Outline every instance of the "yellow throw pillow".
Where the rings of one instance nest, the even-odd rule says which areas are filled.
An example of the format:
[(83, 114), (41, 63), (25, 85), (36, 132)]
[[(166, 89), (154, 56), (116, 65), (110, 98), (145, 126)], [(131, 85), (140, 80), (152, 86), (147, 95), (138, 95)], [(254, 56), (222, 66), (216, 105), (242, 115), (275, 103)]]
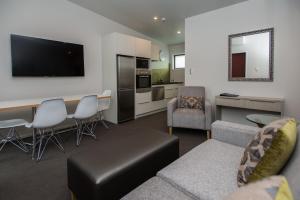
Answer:
[(297, 133), (296, 120), (288, 118), (284, 118), (273, 122), (268, 125), (261, 130), (249, 144), (246, 148), (239, 168), (237, 180), (238, 182), (238, 186), (242, 186), (250, 182), (258, 180), (269, 176), (276, 175), (280, 171), (287, 161), (292, 153), (294, 149), (296, 143), (297, 137)]
[(229, 195), (225, 200), (292, 200), (294, 199), (292, 193), (290, 189), (287, 181), (285, 177), (281, 176), (271, 176), (273, 177), (269, 177), (257, 182), (251, 183), (245, 186), (241, 187), (236, 191)]

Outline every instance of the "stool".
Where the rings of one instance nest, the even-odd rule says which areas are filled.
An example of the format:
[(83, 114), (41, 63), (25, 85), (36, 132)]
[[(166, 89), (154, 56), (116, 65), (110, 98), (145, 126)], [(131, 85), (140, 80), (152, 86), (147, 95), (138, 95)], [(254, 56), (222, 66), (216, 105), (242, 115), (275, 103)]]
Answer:
[(15, 128), (17, 127), (24, 126), (28, 122), (22, 119), (11, 119), (13, 120), (8, 120), (0, 121), (0, 129), (9, 129), (8, 133), (4, 139), (3, 137), (0, 141), (0, 144), (2, 144), (0, 148), (0, 152), (3, 149), (6, 144), (6, 143), (10, 143), (14, 145), (20, 149), (25, 152), (27, 152), (29, 151), (25, 144), (17, 132)]

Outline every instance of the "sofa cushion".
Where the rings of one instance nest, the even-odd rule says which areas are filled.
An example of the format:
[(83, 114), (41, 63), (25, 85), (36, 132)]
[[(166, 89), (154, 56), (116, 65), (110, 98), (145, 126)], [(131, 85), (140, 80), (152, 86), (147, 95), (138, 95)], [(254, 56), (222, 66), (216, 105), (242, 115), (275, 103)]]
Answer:
[(194, 148), (189, 152), (160, 171), (158, 172), (158, 176), (178, 189), (191, 197), (195, 199), (208, 200), (220, 200), (237, 189), (236, 176), (241, 157), (244, 150), (243, 148), (211, 139)]
[(205, 116), (203, 111), (198, 109), (193, 109), (179, 108), (175, 110), (173, 114), (173, 127), (192, 128), (197, 129), (201, 129), (205, 127)]
[(245, 186), (240, 188), (225, 199), (226, 200), (294, 200), (293, 195), (289, 187), (289, 185), (285, 177), (281, 176), (272, 176), (256, 182), (248, 184)]
[(122, 200), (191, 200), (193, 199), (189, 197), (180, 191), (176, 189), (168, 183), (158, 177), (153, 177), (132, 191), (121, 199)]
[(285, 118), (273, 122), (263, 128), (255, 137), (250, 143), (246, 149), (243, 156), (239, 170), (237, 180), (239, 187), (249, 182), (256, 181), (269, 176), (276, 175), (281, 169), (285, 164), (292, 153), (295, 146), (297, 135), (296, 123), (294, 119)]

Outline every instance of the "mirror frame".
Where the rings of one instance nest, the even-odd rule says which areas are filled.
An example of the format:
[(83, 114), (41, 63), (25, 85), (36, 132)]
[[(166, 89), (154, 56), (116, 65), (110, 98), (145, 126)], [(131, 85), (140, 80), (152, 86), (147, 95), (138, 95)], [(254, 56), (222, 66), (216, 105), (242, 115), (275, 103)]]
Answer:
[[(264, 29), (253, 31), (236, 34), (232, 34), (228, 36), (228, 80), (231, 81), (248, 81), (273, 82), (273, 68), (274, 48), (274, 28), (266, 28), (268, 29)], [(232, 55), (231, 48), (231, 42), (233, 38), (251, 35), (263, 33), (268, 33), (266, 32), (270, 33), (269, 42), (269, 78), (233, 78), (232, 75), (232, 63), (231, 59)]]

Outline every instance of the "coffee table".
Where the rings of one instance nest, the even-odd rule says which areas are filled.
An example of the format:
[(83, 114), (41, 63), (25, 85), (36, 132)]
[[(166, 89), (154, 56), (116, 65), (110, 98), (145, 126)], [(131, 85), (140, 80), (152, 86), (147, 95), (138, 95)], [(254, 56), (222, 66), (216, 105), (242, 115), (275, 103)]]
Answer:
[(265, 114), (249, 114), (251, 115), (247, 115), (246, 118), (247, 120), (256, 124), (257, 124), (257, 126), (261, 128), (270, 123), (281, 118), (281, 117), (277, 115)]

